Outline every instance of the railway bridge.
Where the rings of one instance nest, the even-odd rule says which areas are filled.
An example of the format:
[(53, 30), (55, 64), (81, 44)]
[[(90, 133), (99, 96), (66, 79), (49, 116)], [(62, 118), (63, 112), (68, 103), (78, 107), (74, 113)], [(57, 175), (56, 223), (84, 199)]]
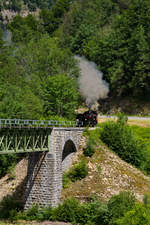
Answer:
[(63, 172), (69, 168), (72, 163), (72, 158), (74, 154), (77, 150), (79, 145), (83, 130), (83, 128), (77, 128), (75, 122), (70, 121), (64, 122), (40, 120), (31, 120), (9, 119), (0, 119), (0, 154), (21, 153), (29, 152), (28, 165), (27, 179), (24, 208), (27, 209), (31, 207), (33, 203), (37, 204), (41, 207), (48, 206), (50, 205), (54, 207), (58, 205), (61, 197), (62, 183), (62, 176)]

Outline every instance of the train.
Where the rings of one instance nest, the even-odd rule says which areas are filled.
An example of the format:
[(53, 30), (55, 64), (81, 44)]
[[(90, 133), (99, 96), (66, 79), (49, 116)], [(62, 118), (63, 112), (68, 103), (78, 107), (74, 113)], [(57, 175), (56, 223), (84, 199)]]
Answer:
[(97, 112), (92, 110), (88, 110), (81, 114), (81, 113), (76, 116), (77, 127), (84, 127), (88, 126), (93, 127), (97, 125), (98, 121), (97, 117), (98, 115), (98, 113)]

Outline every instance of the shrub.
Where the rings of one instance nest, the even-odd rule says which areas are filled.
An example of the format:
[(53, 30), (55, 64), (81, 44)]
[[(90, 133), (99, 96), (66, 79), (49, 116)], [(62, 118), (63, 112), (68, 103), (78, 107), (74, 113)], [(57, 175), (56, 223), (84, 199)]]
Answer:
[(63, 204), (61, 204), (56, 208), (53, 210), (53, 213), (51, 219), (55, 221), (57, 220), (58, 221), (70, 222), (74, 224), (76, 224), (78, 212), (79, 204), (77, 200), (73, 198), (72, 199), (68, 199), (64, 200)]
[(83, 152), (85, 156), (87, 156), (92, 157), (95, 152), (96, 147), (100, 142), (99, 136), (100, 134), (100, 129), (97, 128), (97, 129), (91, 131), (87, 130), (85, 134), (88, 136), (88, 139), (86, 147), (84, 150), (84, 152)]
[(15, 163), (14, 163), (9, 167), (8, 168), (8, 176), (10, 180), (12, 180), (16, 178), (15, 168), (13, 167), (15, 167)]
[(129, 163), (136, 166), (136, 167), (140, 167), (142, 163), (145, 159), (143, 152), (145, 147), (138, 141), (131, 128), (126, 124), (125, 119), (120, 117), (117, 122), (110, 121), (104, 124), (103, 129), (101, 133), (101, 138), (104, 143), (105, 143), (115, 152), (124, 160)]
[(88, 169), (86, 165), (86, 162), (83, 160), (81, 161), (77, 164), (76, 163), (72, 169), (71, 167), (71, 170), (67, 173), (69, 173), (69, 177), (71, 180), (71, 181), (75, 182), (76, 180), (80, 180), (86, 177), (88, 173)]
[(46, 220), (50, 220), (52, 216), (53, 212), (53, 211), (52, 207), (48, 207), (46, 208), (42, 208), (38, 210), (37, 217), (36, 219), (40, 221)]
[(126, 213), (123, 217), (117, 220), (116, 224), (119, 225), (128, 225), (126, 224), (135, 225), (150, 225), (150, 205), (149, 205), (146, 207), (140, 203), (139, 203), (137, 204), (136, 204), (134, 208), (130, 211)]
[(33, 206), (29, 209), (27, 211), (23, 211), (22, 213), (22, 211), (18, 212), (16, 216), (15, 217), (16, 220), (39, 220), (37, 221), (50, 220), (51, 218), (53, 209), (50, 207), (44, 208), (40, 208), (40, 210), (37, 204), (33, 204)]
[(135, 205), (135, 201), (136, 201), (135, 197), (132, 193), (128, 192), (120, 192), (120, 194), (118, 195), (113, 196), (109, 201), (108, 204), (108, 209), (110, 217), (110, 224), (112, 225), (116, 225), (116, 219), (120, 218), (127, 212), (132, 209)]
[(26, 219), (29, 220), (36, 220), (37, 216), (38, 209), (38, 205), (37, 204), (33, 204), (32, 208), (28, 209), (26, 213)]
[(6, 219), (11, 218), (9, 219), (14, 219), (17, 214), (17, 213), (21, 208), (22, 210), (22, 206), (21, 202), (19, 202), (15, 195), (13, 196), (7, 195), (7, 196), (3, 198), (3, 199), (0, 203), (0, 218), (2, 219)]
[(55, 221), (57, 220), (58, 221), (71, 222), (72, 224), (89, 225), (93, 224), (98, 225), (107, 225), (108, 223), (108, 211), (107, 204), (105, 203), (101, 203), (96, 199), (92, 199), (92, 201), (91, 202), (79, 204), (79, 203), (76, 199), (72, 198), (73, 199), (67, 199), (55, 209), (54, 208), (53, 213), (51, 219)]
[(103, 202), (102, 203), (100, 202), (95, 198), (94, 197), (90, 203), (82, 203), (79, 207), (78, 217), (77, 222), (82, 225), (86, 224), (87, 225), (95, 224), (96, 225), (108, 225), (108, 210), (107, 203)]
[(12, 170), (14, 166), (15, 167), (18, 157), (17, 154), (10, 154), (6, 155), (0, 155), (0, 177), (4, 176), (4, 175), (8, 173), (6, 172), (10, 172), (11, 168)]
[(69, 174), (68, 172), (67, 172), (63, 174), (62, 180), (63, 188), (67, 188), (68, 186), (70, 181)]
[(87, 143), (86, 147), (83, 152), (85, 156), (87, 156), (92, 157), (95, 152), (95, 146), (93, 142), (89, 139)]

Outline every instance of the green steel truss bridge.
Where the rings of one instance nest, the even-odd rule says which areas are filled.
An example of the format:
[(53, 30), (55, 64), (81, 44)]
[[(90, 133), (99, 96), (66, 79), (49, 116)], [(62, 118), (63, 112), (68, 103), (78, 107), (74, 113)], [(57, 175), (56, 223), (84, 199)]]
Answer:
[(76, 122), (74, 121), (65, 121), (43, 120), (33, 120), (11, 119), (0, 119), (0, 154), (20, 153), (31, 152), (44, 151), (48, 151), (49, 149), (50, 133), (51, 135), (52, 128), (57, 127), (76, 127)]

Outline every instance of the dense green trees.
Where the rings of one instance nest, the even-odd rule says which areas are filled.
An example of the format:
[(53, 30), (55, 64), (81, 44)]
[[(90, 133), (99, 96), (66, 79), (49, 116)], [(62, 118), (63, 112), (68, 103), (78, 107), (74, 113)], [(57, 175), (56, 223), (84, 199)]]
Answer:
[[(77, 85), (75, 80), (78, 75), (78, 69), (70, 51), (66, 49), (61, 49), (58, 45), (58, 41), (47, 36), (43, 36), (40, 40), (36, 41), (36, 43), (34, 39), (29, 42), (26, 46), (23, 45), (16, 49), (11, 49), (8, 47), (4, 47), (5, 51), (4, 50), (0, 52), (0, 60), (2, 57), (2, 67), (0, 67), (0, 105), (1, 103), (0, 112), (0, 117), (5, 118), (27, 118), (34, 119), (46, 117), (55, 113), (56, 114), (60, 115), (59, 107), (54, 110), (53, 107), (50, 107), (50, 101), (48, 98), (55, 92), (47, 85), (56, 79), (53, 83), (53, 87), (57, 93), (61, 90), (65, 90), (64, 96), (58, 95), (57, 98), (58, 102), (62, 101), (63, 105), (63, 111), (62, 115), (70, 117), (74, 112), (74, 108), (77, 104), (78, 98), (78, 94)], [(60, 86), (55, 82), (60, 78)], [(8, 54), (4, 55), (4, 51), (6, 53), (6, 49), (9, 49)], [(65, 96), (65, 100), (61, 98)], [(55, 99), (53, 103), (55, 106)], [(47, 98), (45, 95), (46, 92)], [(51, 76), (53, 77), (51, 80)], [(54, 98), (54, 96), (50, 98)]]
[[(13, 111), (14, 115), (23, 117), (28, 116), (39, 118), (44, 106), (46, 115), (51, 115), (45, 106), (44, 97), (45, 90), (48, 90), (47, 83), (50, 76), (59, 75), (66, 75), (71, 79), (78, 76), (78, 71), (73, 58), (68, 48), (74, 53), (84, 55), (90, 60), (94, 61), (102, 71), (106, 80), (110, 83), (111, 92), (114, 96), (130, 94), (139, 95), (148, 94), (150, 89), (150, 70), (149, 66), (150, 52), (149, 54), (150, 43), (149, 39), (150, 33), (149, 29), (150, 21), (149, 11), (150, 9), (150, 2), (146, 0), (141, 1), (137, 0), (127, 0), (129, 1), (120, 0), (116, 1), (112, 0), (79, 0), (75, 1), (65, 0), (57, 0), (56, 4), (50, 9), (46, 9), (41, 5), (42, 10), (38, 19), (31, 15), (26, 17), (16, 16), (9, 25), (12, 35), (12, 39), (17, 48), (10, 47), (4, 45), (1, 38), (0, 45), (1, 49), (0, 56), (0, 60), (1, 64), (0, 71), (1, 76), (0, 81), (0, 87), (1, 91), (0, 96), (1, 106), (1, 116), (10, 115), (9, 109), (12, 104), (7, 100), (12, 98)], [(37, 113), (31, 113), (31, 109), (24, 113), (34, 101), (38, 107), (32, 110)], [(16, 103), (21, 101), (23, 95), (25, 100), (23, 105)], [(32, 96), (33, 102), (29, 100), (29, 95), (26, 91)], [(41, 4), (41, 1), (32, 1), (32, 3)], [(8, 92), (13, 94), (9, 97)], [(54, 38), (49, 38), (50, 34)], [(28, 4), (29, 0), (24, 3)], [(43, 4), (47, 4), (45, 0)]]
[(12, 41), (16, 43), (26, 43), (33, 39), (36, 40), (40, 39), (40, 38), (44, 32), (44, 29), (43, 31), (42, 27), (39, 22), (33, 15), (29, 14), (28, 16), (24, 18), (19, 15), (17, 15), (9, 25), (9, 28), (12, 33)]
[(114, 95), (131, 94), (137, 95), (148, 94), (150, 89), (150, 74), (149, 61), (150, 57), (149, 53), (150, 43), (149, 39), (150, 33), (148, 28), (150, 24), (150, 18), (149, 14), (150, 4), (149, 0), (138, 1), (140, 0), (122, 1), (105, 0), (84, 1), (80, 0), (73, 3), (69, 12), (65, 17), (64, 22), (56, 35), (61, 36), (62, 44), (70, 47), (73, 52), (81, 55), (85, 55), (88, 59), (95, 62), (103, 72), (106, 80), (110, 83), (111, 90)]
[(78, 101), (78, 95), (77, 86), (76, 82), (74, 78), (70, 78), (65, 75), (55, 75), (57, 76), (52, 76), (47, 79), (47, 82), (45, 90), (44, 97), (45, 106), (44, 110), (47, 115), (56, 115), (65, 117), (69, 117), (69, 115), (74, 114), (76, 107), (77, 109)]
[(65, 12), (68, 11), (71, 1), (72, 0), (57, 0), (55, 5), (50, 9), (52, 10), (44, 9), (42, 10), (40, 14), (40, 17), (45, 30), (50, 34), (52, 34), (58, 27), (62, 22), (63, 21), (63, 17)]

